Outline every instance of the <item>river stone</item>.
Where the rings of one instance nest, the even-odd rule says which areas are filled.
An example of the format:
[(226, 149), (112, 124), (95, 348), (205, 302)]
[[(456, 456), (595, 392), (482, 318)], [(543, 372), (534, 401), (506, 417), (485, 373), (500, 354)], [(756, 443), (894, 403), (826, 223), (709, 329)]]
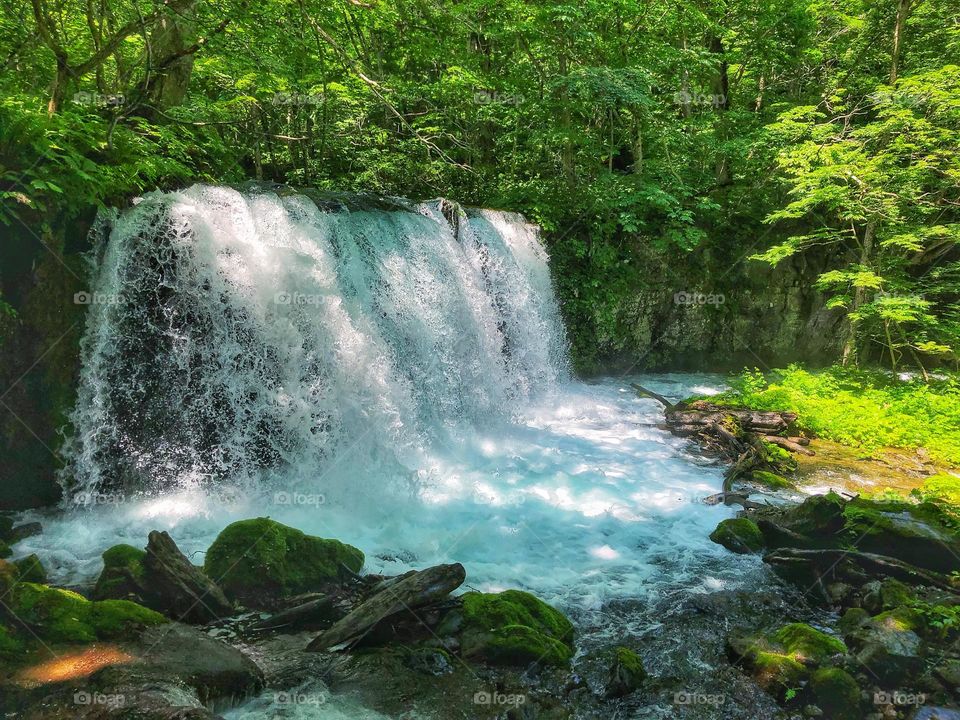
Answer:
[(364, 555), (359, 549), (332, 539), (319, 538), (267, 518), (256, 518), (232, 523), (221, 532), (208, 550), (204, 565), (204, 573), (221, 587), (228, 598), (257, 609), (273, 609), (281, 605), (284, 598), (311, 592), (322, 592), (327, 585), (339, 583), (360, 571), (364, 562)]
[(636, 691), (647, 677), (647, 673), (639, 656), (631, 650), (625, 647), (618, 647), (615, 651), (613, 661), (610, 668), (604, 695), (609, 698), (619, 698)]
[(922, 670), (922, 641), (918, 634), (903, 620), (896, 617), (894, 613), (886, 613), (870, 620), (865, 626), (850, 633), (850, 643), (855, 650), (857, 660), (883, 681), (891, 683), (899, 683)]

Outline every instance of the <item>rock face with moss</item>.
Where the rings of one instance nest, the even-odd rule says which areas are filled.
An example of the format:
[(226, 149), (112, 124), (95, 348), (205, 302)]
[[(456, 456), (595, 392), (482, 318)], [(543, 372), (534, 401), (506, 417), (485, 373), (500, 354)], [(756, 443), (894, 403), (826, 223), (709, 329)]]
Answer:
[(252, 607), (272, 608), (282, 598), (320, 589), (361, 570), (365, 556), (359, 549), (335, 540), (315, 537), (267, 518), (256, 518), (233, 523), (222, 531), (207, 552), (204, 568), (206, 575), (219, 584), (228, 598)]
[(833, 657), (847, 652), (847, 647), (842, 641), (803, 623), (791, 623), (768, 635), (734, 635), (728, 638), (728, 653), (732, 661), (748, 669), (760, 685), (769, 691), (782, 697), (787, 690), (794, 688), (809, 675), (810, 670), (828, 663)]
[(860, 712), (860, 690), (854, 678), (844, 670), (837, 668), (821, 668), (813, 673), (810, 683), (810, 687), (818, 707), (825, 713), (826, 717), (836, 720), (859, 720), (862, 716)]
[(764, 545), (763, 537), (757, 525), (750, 518), (733, 518), (721, 521), (709, 537), (713, 542), (717, 543), (734, 552), (743, 554), (760, 552)]
[(461, 651), (465, 657), (480, 658), (490, 662), (519, 665), (533, 663), (560, 665), (567, 663), (573, 656), (573, 626), (563, 614), (529, 593), (517, 590), (508, 590), (497, 594), (470, 592), (462, 596), (462, 616)]
[(609, 698), (623, 697), (637, 690), (646, 678), (647, 674), (640, 657), (634, 652), (628, 648), (620, 646), (615, 649), (614, 655), (605, 689), (605, 696)]

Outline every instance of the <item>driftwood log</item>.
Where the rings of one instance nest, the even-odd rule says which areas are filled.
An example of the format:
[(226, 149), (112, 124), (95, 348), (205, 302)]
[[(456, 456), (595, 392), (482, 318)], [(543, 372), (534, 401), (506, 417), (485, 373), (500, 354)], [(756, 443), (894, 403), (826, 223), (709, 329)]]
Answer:
[(217, 585), (185, 557), (167, 532), (152, 531), (149, 535), (144, 561), (145, 575), (144, 590), (148, 606), (160, 610), (169, 616), (190, 623), (206, 623), (232, 615), (235, 609)]
[(388, 617), (421, 608), (443, 600), (465, 581), (465, 569), (460, 563), (434, 566), (421, 571), (409, 573), (396, 580), (380, 584), (371, 596), (327, 630), (314, 639), (307, 647), (307, 651), (323, 651), (346, 641), (360, 638)]

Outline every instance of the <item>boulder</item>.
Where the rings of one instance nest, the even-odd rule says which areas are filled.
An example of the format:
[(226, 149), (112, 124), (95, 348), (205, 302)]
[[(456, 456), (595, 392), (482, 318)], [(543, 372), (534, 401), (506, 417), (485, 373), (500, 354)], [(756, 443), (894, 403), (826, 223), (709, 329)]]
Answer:
[(32, 554), (14, 562), (18, 572), (18, 580), (21, 582), (29, 582), (43, 584), (47, 583), (47, 577), (45, 569), (37, 554)]
[(809, 673), (812, 668), (820, 667), (837, 655), (847, 653), (846, 645), (840, 640), (803, 623), (790, 623), (767, 635), (731, 635), (727, 641), (728, 655), (733, 662), (747, 668), (761, 687), (781, 698), (787, 690), (795, 688)]
[(847, 639), (855, 653), (858, 661), (884, 682), (898, 684), (920, 672), (923, 667), (923, 644), (919, 633), (923, 628), (918, 614), (906, 607), (875, 616), (863, 622), (848, 634)]
[(630, 649), (621, 646), (616, 648), (606, 684), (604, 696), (608, 698), (617, 698), (625, 696), (639, 689), (647, 675), (640, 657)]
[(495, 664), (520, 665), (531, 664), (564, 665), (572, 658), (574, 629), (569, 620), (560, 612), (529, 593), (517, 590), (509, 590), (499, 593), (468, 592), (461, 597), (462, 605), (456, 622), (450, 624), (460, 626), (460, 647), (464, 657), (482, 659)]
[(14, 544), (30, 537), (38, 535), (42, 533), (42, 525), (38, 522), (30, 522), (12, 527), (8, 534), (4, 539), (11, 544)]
[(757, 525), (750, 518), (732, 518), (721, 521), (713, 532), (709, 536), (711, 540), (734, 552), (743, 554), (760, 552), (763, 548), (763, 537)]
[(142, 602), (145, 594), (144, 567), (145, 551), (127, 544), (120, 544), (107, 549), (102, 555), (104, 566), (96, 582), (93, 592), (93, 598), (98, 600), (111, 599), (127, 599)]
[(859, 720), (862, 716), (860, 709), (861, 693), (856, 681), (850, 674), (840, 668), (820, 668), (813, 673), (810, 682), (811, 691), (816, 700), (817, 706), (823, 710), (827, 717), (833, 720)]
[(304, 593), (322, 591), (326, 585), (339, 582), (360, 571), (364, 562), (364, 555), (359, 549), (335, 540), (315, 537), (267, 518), (256, 518), (233, 523), (223, 530), (208, 550), (204, 566), (205, 574), (221, 586), (227, 598), (240, 602), (249, 607), (270, 609), (276, 607), (283, 598)]
[(857, 498), (847, 503), (844, 509), (845, 531), (848, 540), (862, 551), (896, 558), (918, 567), (943, 573), (953, 572), (960, 563), (960, 537), (948, 512), (940, 505), (930, 502), (916, 504), (905, 502), (881, 502)]
[(136, 633), (146, 627), (168, 622), (163, 616), (143, 606), (124, 600), (91, 601), (74, 592), (35, 583), (22, 582), (17, 584), (4, 601), (13, 617), (5, 623), (8, 631), (28, 642), (36, 638), (47, 643), (71, 643), (122, 638)]
[(758, 520), (757, 524), (764, 537), (765, 545), (771, 548), (791, 547), (796, 548), (805, 548), (828, 547), (836, 542), (835, 536), (844, 528), (844, 500), (838, 495), (832, 492), (825, 495), (808, 497), (803, 503), (785, 510), (780, 510)]

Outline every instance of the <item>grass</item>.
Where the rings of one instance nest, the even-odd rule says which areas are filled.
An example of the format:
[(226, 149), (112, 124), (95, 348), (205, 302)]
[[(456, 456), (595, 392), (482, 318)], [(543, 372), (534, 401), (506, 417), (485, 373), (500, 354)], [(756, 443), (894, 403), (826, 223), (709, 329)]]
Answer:
[(733, 379), (729, 390), (708, 400), (721, 404), (742, 405), (753, 409), (797, 412), (799, 428), (825, 439), (875, 452), (885, 447), (909, 449), (924, 447), (933, 460), (955, 467), (960, 467), (960, 377), (951, 373), (928, 383), (920, 379), (904, 380), (886, 373), (834, 367), (815, 372), (792, 366), (765, 374), (757, 370), (747, 370)]

